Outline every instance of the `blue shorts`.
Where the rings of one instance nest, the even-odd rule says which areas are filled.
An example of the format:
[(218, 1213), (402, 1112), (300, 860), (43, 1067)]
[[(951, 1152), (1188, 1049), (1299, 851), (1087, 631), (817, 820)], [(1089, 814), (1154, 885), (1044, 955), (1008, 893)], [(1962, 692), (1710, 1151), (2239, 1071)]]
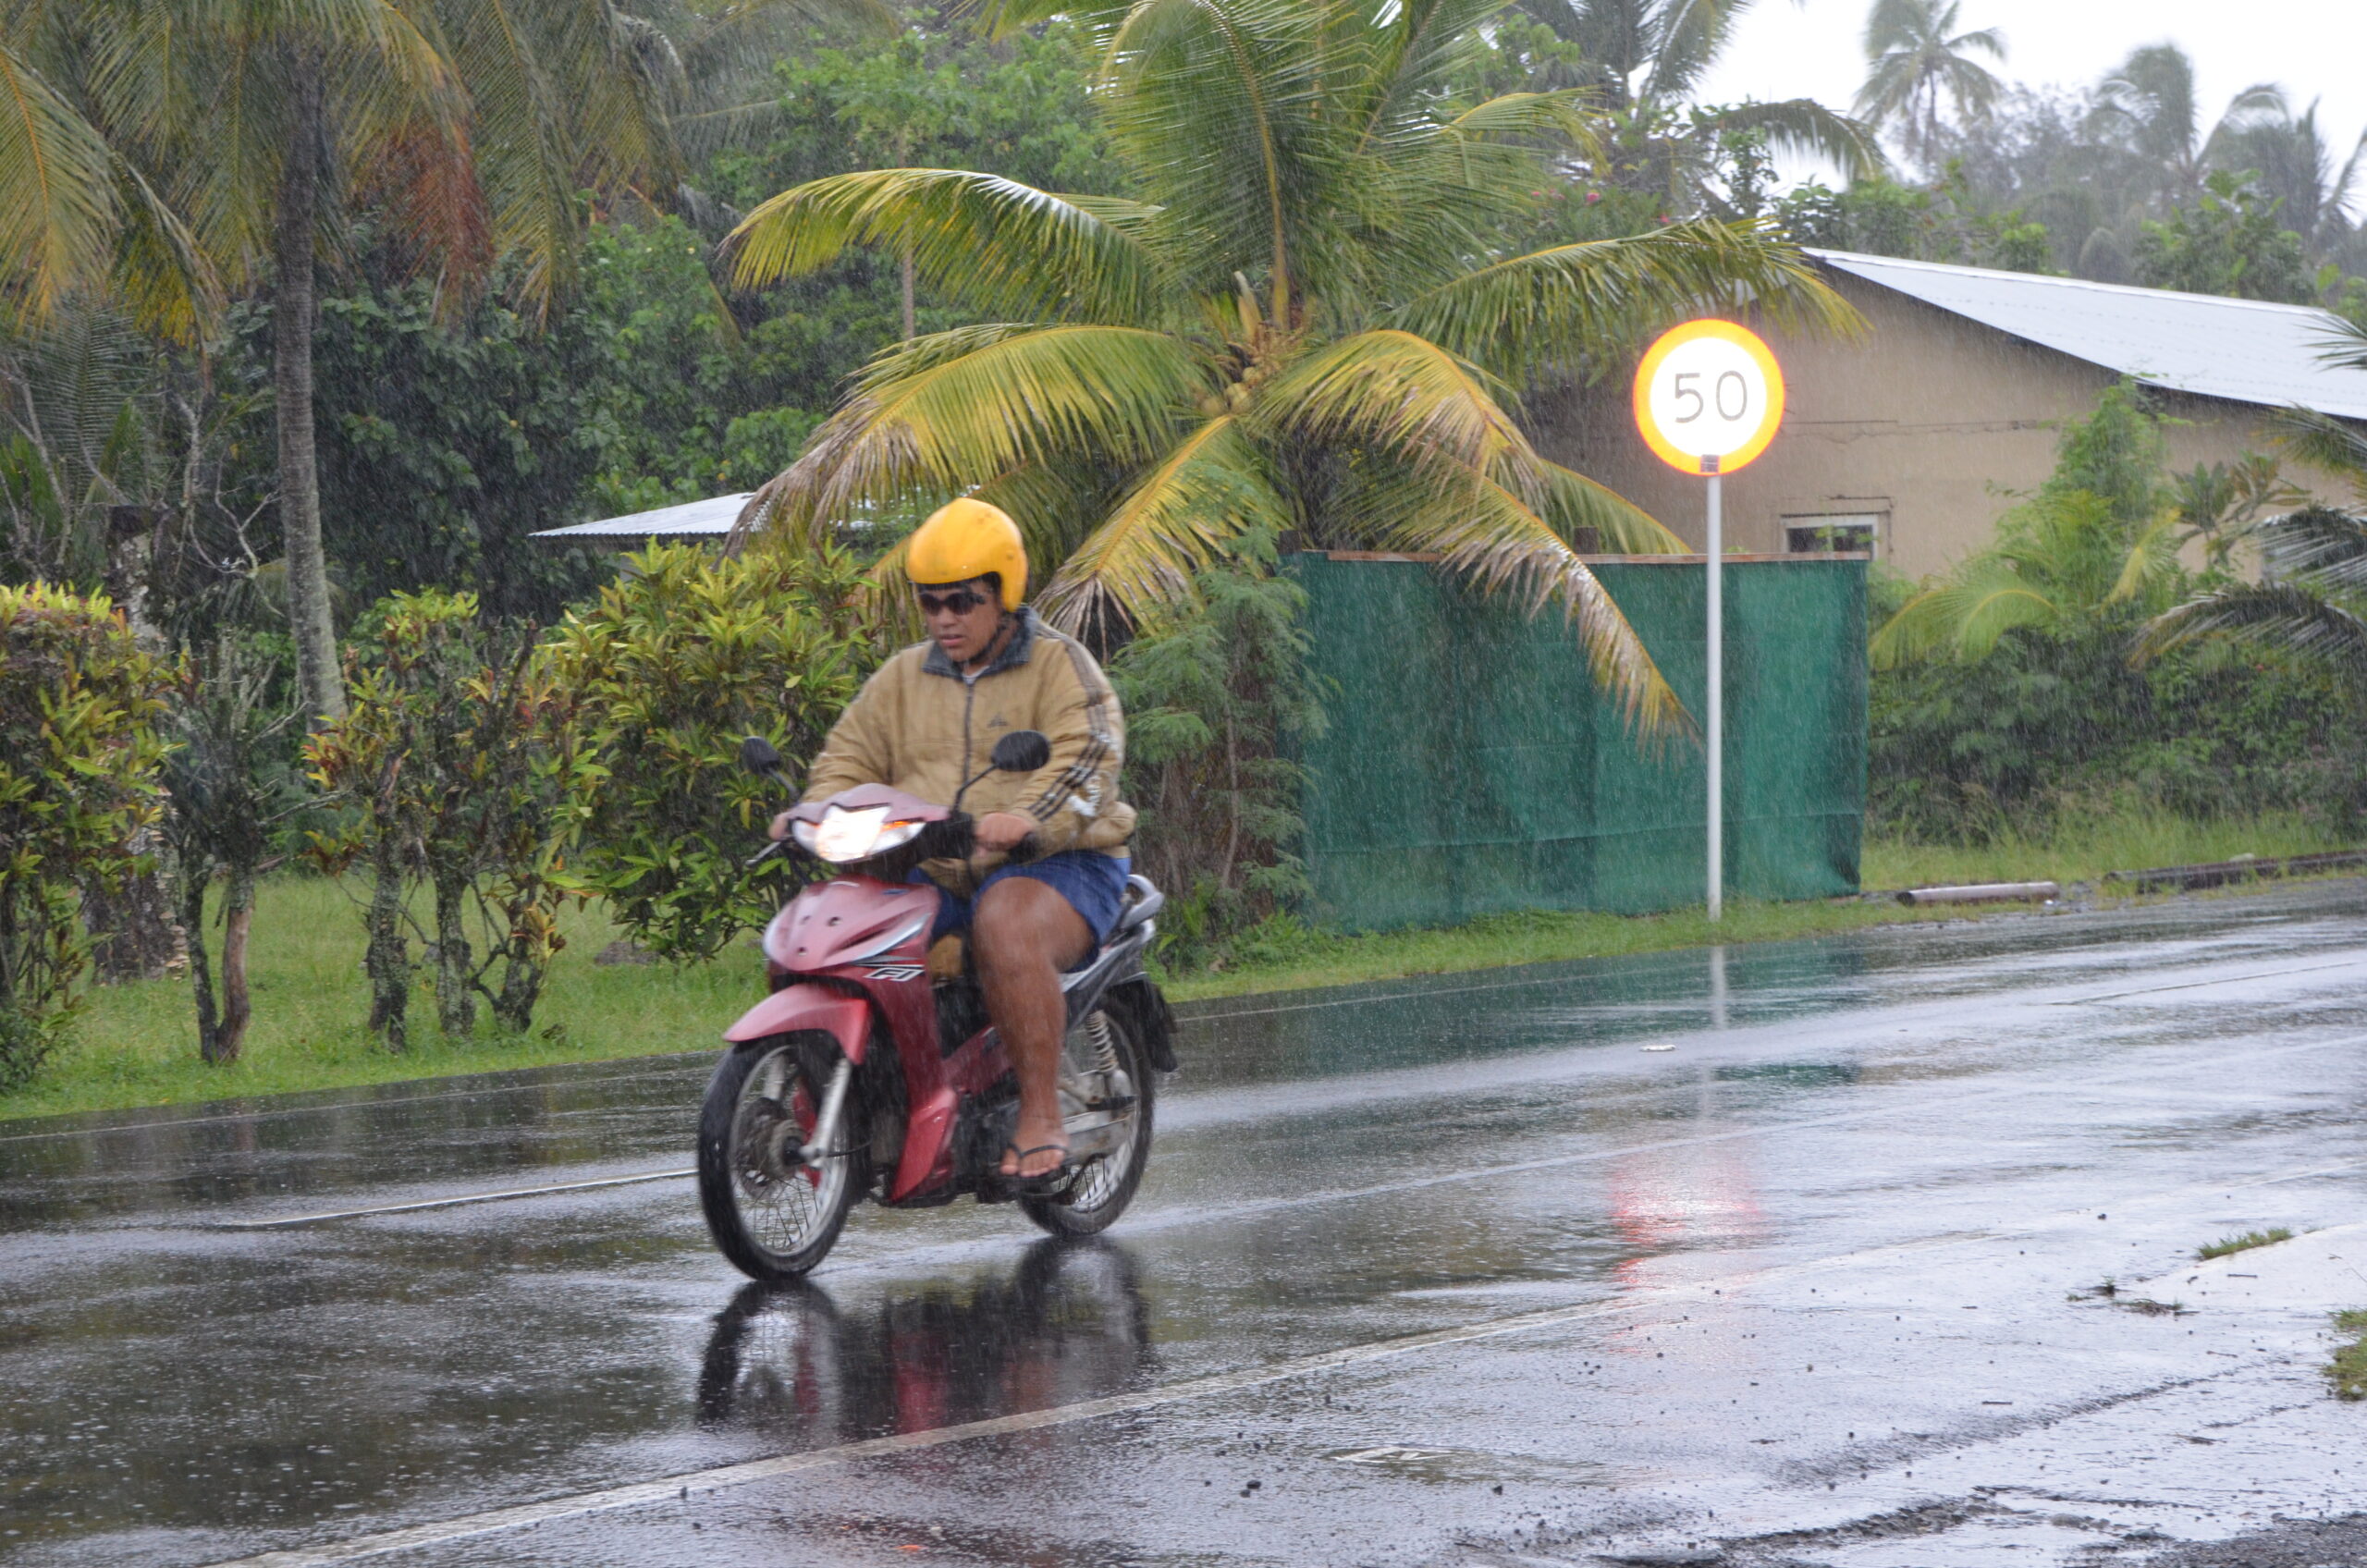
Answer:
[[(931, 940), (966, 929), (972, 923), (976, 897), (998, 881), (1014, 876), (1042, 881), (1061, 895), (1088, 925), (1097, 947), (1107, 939), (1124, 906), (1131, 860), (1089, 851), (1069, 851), (1023, 864), (1002, 864), (983, 878), (975, 894), (966, 897), (944, 890)], [(929, 882), (924, 872), (915, 869), (908, 879), (914, 882)]]

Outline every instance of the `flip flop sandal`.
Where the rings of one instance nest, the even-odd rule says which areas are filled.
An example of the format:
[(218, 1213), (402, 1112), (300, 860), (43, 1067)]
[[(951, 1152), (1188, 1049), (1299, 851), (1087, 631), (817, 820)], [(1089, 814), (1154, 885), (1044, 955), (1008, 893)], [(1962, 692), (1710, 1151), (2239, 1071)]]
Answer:
[(1006, 1144), (1003, 1153), (1013, 1156), (1013, 1165), (1023, 1165), (1033, 1155), (1049, 1150), (1059, 1151), (1062, 1157), (1061, 1163), (1049, 1170), (1027, 1175), (1013, 1174), (1000, 1175), (1000, 1179), (1013, 1189), (1030, 1195), (1049, 1195), (1059, 1191), (1062, 1182), (1073, 1173), (1074, 1168), (1068, 1160), (1068, 1146), (1064, 1144), (1041, 1145), (1024, 1150), (1018, 1149), (1015, 1144)]

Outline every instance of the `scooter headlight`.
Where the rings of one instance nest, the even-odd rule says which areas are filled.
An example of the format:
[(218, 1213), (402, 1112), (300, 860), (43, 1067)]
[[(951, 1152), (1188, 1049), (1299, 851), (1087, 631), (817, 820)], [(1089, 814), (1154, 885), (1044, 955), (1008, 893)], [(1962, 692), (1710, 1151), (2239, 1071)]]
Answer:
[(917, 837), (926, 823), (913, 819), (889, 821), (887, 805), (852, 811), (832, 806), (826, 812), (820, 825), (792, 824), (800, 845), (822, 859), (838, 864), (860, 861), (903, 845)]

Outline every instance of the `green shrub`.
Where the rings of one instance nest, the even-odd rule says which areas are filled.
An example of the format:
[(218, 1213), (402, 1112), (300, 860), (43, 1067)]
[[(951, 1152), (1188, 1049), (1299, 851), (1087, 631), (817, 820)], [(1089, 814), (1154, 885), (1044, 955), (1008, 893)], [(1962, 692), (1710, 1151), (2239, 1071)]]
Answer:
[(1138, 868), (1159, 884), (1171, 900), (1160, 923), (1159, 958), (1172, 968), (1202, 967), (1248, 957), (1249, 947), (1288, 946), (1301, 931), (1288, 909), (1308, 890), (1295, 846), (1304, 828), (1296, 810), (1305, 774), (1287, 751), (1292, 736), (1318, 731), (1324, 719), (1304, 664), (1303, 590), (1289, 578), (1273, 575), (1271, 540), (1253, 535), (1230, 557), (1198, 576), (1199, 604), (1188, 614), (1135, 640), (1112, 659), (1110, 674), (1128, 718), (1127, 760), (1123, 794), (1142, 815), (1132, 852)]
[(578, 740), (571, 692), (554, 679), (546, 654), (526, 631), (485, 624), (473, 594), (392, 594), (363, 618), (371, 632), (350, 668), (350, 713), (313, 736), (306, 752), (316, 779), (350, 809), (341, 830), (316, 836), (316, 855), (333, 871), (362, 860), (371, 878), (364, 966), (373, 986), (371, 1025), (395, 1049), (405, 1046), (414, 885), (425, 884), (433, 925), (423, 934), (432, 962), (440, 1030), (449, 1038), (473, 1033), (480, 996), (489, 1002), (497, 1023), (515, 1033), (527, 1028), (545, 969), (558, 947), (557, 908), (577, 887), (566, 865), (576, 820)]
[(735, 752), (743, 735), (765, 735), (800, 774), (878, 657), (877, 637), (857, 594), (862, 573), (852, 557), (837, 548), (794, 554), (760, 549), (722, 560), (695, 546), (659, 546), (627, 560), (625, 575), (557, 628), (547, 643), (553, 675), (577, 705), (583, 749), (576, 771), (582, 877), (640, 943), (669, 958), (708, 958), (736, 932), (767, 920), (794, 884), (796, 873), (778, 856), (752, 873), (742, 864), (762, 843), (766, 821), (784, 804), (775, 786), (739, 768)]
[[(2194, 585), (2175, 550), (2184, 541), (2223, 547), (2242, 532), (2241, 490), (2270, 499), (2280, 493), (2273, 463), (2250, 459), (2236, 477), (2205, 473), (2173, 484), (2165, 472), (2159, 414), (2127, 383), (2106, 390), (2091, 417), (2067, 422), (2054, 474), (2001, 519), (1994, 541), (1906, 593), (1895, 580), (1879, 580), (1870, 708), (1870, 819), (1873, 828), (1928, 842), (1986, 843), (2003, 833), (2041, 833), (2050, 819), (2140, 807), (2199, 820), (2300, 809), (2347, 825), (2359, 812), (2361, 790), (2352, 704), (2336, 676), (2272, 652), (2218, 644), (2186, 645), (2138, 666), (2132, 659), (2142, 626)], [(2215, 510), (2197, 511), (2192, 495), (2203, 479), (2226, 492)]]
[(74, 988), (88, 962), (89, 942), (77, 919), (81, 884), (118, 885), (139, 864), (131, 842), (158, 815), (157, 770), (165, 749), (156, 730), (166, 671), (143, 651), (105, 598), (38, 583), (0, 587), (0, 1088), (19, 1087), (37, 1072), (79, 1003)]

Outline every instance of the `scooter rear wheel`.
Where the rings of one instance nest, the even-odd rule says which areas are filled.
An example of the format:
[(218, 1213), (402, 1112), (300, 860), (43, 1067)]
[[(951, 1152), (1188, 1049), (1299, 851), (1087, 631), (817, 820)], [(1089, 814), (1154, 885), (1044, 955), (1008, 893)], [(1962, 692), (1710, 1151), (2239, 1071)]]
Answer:
[(867, 1184), (863, 1152), (853, 1142), (852, 1129), (865, 1123), (852, 1097), (830, 1145), (816, 1164), (806, 1164), (799, 1152), (812, 1132), (840, 1051), (827, 1035), (789, 1035), (737, 1045), (718, 1062), (703, 1103), (697, 1153), (699, 1194), (711, 1236), (727, 1259), (754, 1280), (775, 1283), (798, 1279), (816, 1266), (832, 1247), (856, 1198)]
[[(1049, 1195), (1022, 1197), (1019, 1206), (1033, 1222), (1055, 1236), (1077, 1237), (1098, 1234), (1114, 1222), (1130, 1204), (1146, 1168), (1152, 1142), (1154, 1072), (1142, 1044), (1125, 1016), (1117, 1009), (1102, 1008), (1071, 1030), (1063, 1044), (1061, 1068), (1063, 1104), (1074, 1140), (1076, 1123), (1105, 1113), (1111, 1100), (1129, 1101), (1114, 1114), (1123, 1122), (1117, 1145), (1086, 1160), (1064, 1188)], [(1069, 1102), (1076, 1089), (1082, 1089), (1085, 1099), (1073, 1108)]]

